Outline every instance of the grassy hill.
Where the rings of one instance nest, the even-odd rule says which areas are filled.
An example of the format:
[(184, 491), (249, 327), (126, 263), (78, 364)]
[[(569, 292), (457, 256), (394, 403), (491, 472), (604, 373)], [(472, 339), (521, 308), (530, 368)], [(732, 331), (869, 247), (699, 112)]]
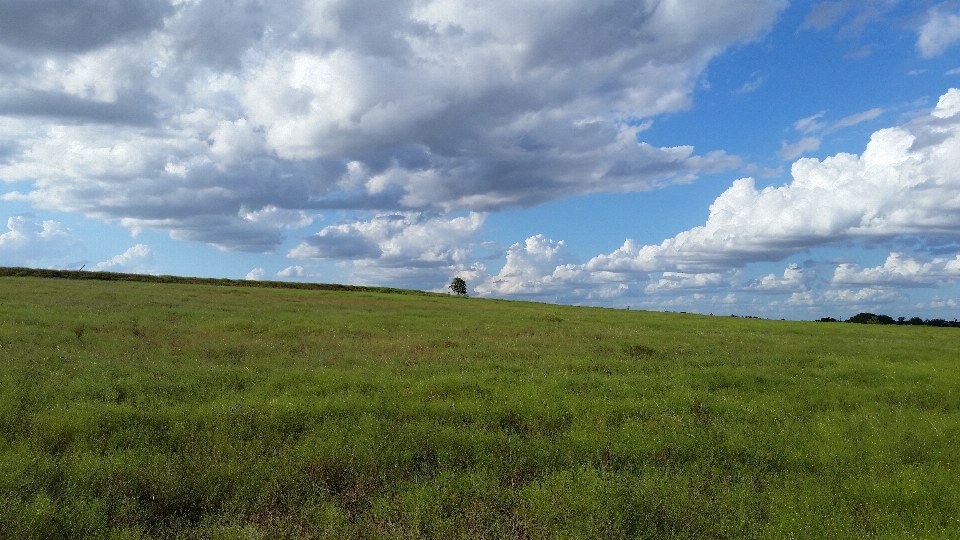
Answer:
[(923, 327), (809, 323), (583, 308), (358, 289), (249, 287), (242, 283), (83, 280), (24, 277), (9, 269), (0, 280), (0, 538), (960, 538), (960, 330)]

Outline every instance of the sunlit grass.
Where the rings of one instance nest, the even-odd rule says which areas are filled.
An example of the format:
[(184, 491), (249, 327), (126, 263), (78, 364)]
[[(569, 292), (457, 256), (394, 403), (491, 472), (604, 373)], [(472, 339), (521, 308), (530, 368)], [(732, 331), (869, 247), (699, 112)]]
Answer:
[(911, 538), (960, 538), (960, 481), (956, 448), (960, 442), (960, 333), (953, 329), (806, 323), (581, 308), (439, 296), (6, 277), (0, 283), (0, 538), (21, 538)]

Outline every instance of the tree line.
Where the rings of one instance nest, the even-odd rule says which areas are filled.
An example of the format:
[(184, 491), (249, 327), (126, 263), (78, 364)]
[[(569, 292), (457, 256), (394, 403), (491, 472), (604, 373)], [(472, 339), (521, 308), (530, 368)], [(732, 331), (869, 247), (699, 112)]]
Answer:
[(905, 318), (907, 317), (899, 317), (895, 318), (885, 315), (862, 312), (843, 321), (830, 317), (824, 317), (818, 320), (818, 322), (842, 322), (864, 324), (899, 325), (929, 326), (940, 327), (955, 327), (960, 328), (960, 322), (956, 319), (951, 320), (939, 319), (923, 319), (919, 317)]

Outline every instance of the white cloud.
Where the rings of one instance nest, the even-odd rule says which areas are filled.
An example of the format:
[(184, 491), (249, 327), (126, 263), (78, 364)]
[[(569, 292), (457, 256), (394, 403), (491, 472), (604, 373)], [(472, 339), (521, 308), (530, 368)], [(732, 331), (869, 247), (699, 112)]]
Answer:
[(291, 265), (277, 272), (276, 275), (281, 278), (297, 280), (318, 280), (321, 276), (320, 272), (313, 271), (300, 265)]
[(451, 218), (429, 216), (417, 213), (381, 214), (368, 221), (358, 221), (326, 227), (291, 250), (288, 255), (292, 258), (374, 260), (381, 266), (446, 266), (465, 262), (475, 236), (482, 227), (486, 216), (480, 213), (471, 213), (467, 216)]
[[(752, 179), (739, 179), (712, 204), (706, 224), (683, 232), (656, 245), (642, 245), (629, 239), (615, 252), (596, 256), (582, 265), (569, 256), (565, 243), (537, 235), (510, 247), (502, 270), (491, 276), (478, 269), (476, 292), (483, 296), (513, 295), (575, 303), (613, 300), (622, 305), (632, 296), (634, 305), (669, 307), (661, 301), (636, 300), (639, 293), (683, 300), (686, 307), (741, 301), (733, 291), (722, 297), (724, 288), (748, 295), (790, 295), (777, 305), (787, 308), (808, 308), (816, 304), (864, 304), (899, 301), (906, 297), (891, 288), (896, 285), (938, 285), (953, 281), (960, 259), (935, 259), (925, 264), (894, 254), (885, 266), (871, 270), (845, 264), (835, 271), (831, 286), (840, 288), (820, 294), (813, 290), (816, 272), (793, 263), (780, 274), (764, 274), (744, 283), (742, 269), (751, 262), (773, 262), (810, 249), (858, 241), (876, 244), (904, 237), (912, 241), (938, 241), (960, 235), (960, 90), (949, 90), (927, 116), (914, 119), (903, 126), (876, 131), (862, 155), (840, 154), (824, 160), (802, 159), (793, 164), (791, 184), (757, 190)], [(879, 114), (873, 110), (838, 121), (849, 126)], [(819, 122), (820, 114), (801, 121), (799, 129)], [(353, 241), (352, 246), (363, 246), (363, 241)], [(843, 289), (850, 285), (859, 285), (860, 289)]]
[(825, 116), (826, 111), (822, 111), (809, 117), (798, 120), (794, 124), (795, 129), (803, 133), (809, 133), (822, 130), (827, 126), (819, 120)]
[(790, 264), (784, 271), (782, 276), (778, 276), (774, 274), (768, 274), (760, 277), (754, 280), (745, 287), (747, 290), (768, 293), (802, 292), (806, 289), (808, 284), (813, 277), (813, 273), (802, 268), (795, 264)]
[(355, 281), (399, 284), (443, 281), (449, 273), (468, 269), (472, 266), (470, 260), (477, 243), (477, 235), (482, 228), (486, 214), (474, 213), (459, 217), (438, 217), (420, 213), (398, 214), (380, 214), (368, 221), (355, 221), (326, 227), (317, 234), (307, 238), (288, 252), (287, 257), (301, 259), (324, 259), (352, 261), (350, 275)]
[(617, 284), (606, 285), (598, 287), (586, 294), (586, 300), (598, 300), (607, 301), (623, 297), (629, 293), (631, 289), (629, 285), (622, 283)]
[(927, 262), (918, 261), (901, 253), (892, 252), (881, 267), (863, 268), (855, 264), (841, 264), (836, 269), (830, 284), (841, 285), (875, 285), (909, 287), (939, 286), (960, 280), (960, 254), (953, 259), (937, 258)]
[(808, 136), (793, 144), (789, 144), (785, 141), (781, 141), (781, 149), (778, 153), (783, 160), (793, 160), (806, 153), (818, 150), (822, 141), (822, 136), (830, 134), (845, 128), (851, 127), (878, 117), (885, 111), (881, 108), (874, 108), (869, 110), (847, 116), (835, 122), (829, 123), (820, 121), (825, 115), (827, 111), (822, 111), (814, 115), (799, 120), (794, 123), (794, 128), (801, 133), (808, 134), (817, 133), (817, 136)]
[(928, 10), (926, 22), (919, 29), (916, 47), (922, 57), (929, 58), (940, 55), (950, 46), (960, 39), (960, 14), (948, 12), (939, 6)]
[(613, 253), (596, 256), (585, 265), (588, 270), (637, 273), (663, 271), (698, 273), (723, 271), (759, 261), (778, 261), (792, 254), (818, 246), (859, 239), (881, 240), (899, 235), (960, 235), (960, 90), (952, 89), (941, 97), (936, 108), (928, 116), (919, 118), (903, 126), (876, 131), (862, 155), (840, 154), (821, 160), (806, 158), (795, 162), (792, 168), (793, 181), (788, 185), (757, 190), (751, 178), (739, 179), (712, 204), (706, 224), (683, 232), (657, 245), (640, 245), (630, 240)]
[(936, 297), (926, 304), (921, 304), (917, 307), (923, 308), (938, 309), (948, 308), (953, 309), (957, 308), (960, 304), (957, 300), (949, 298)]
[[(536, 235), (509, 248), (504, 268), (492, 277), (478, 271), (480, 295), (520, 295), (532, 298), (578, 303), (614, 299), (625, 305), (624, 298), (644, 294), (670, 297), (696, 290), (685, 305), (706, 305), (706, 298), (696, 298), (695, 294), (716, 294), (728, 289), (747, 295), (790, 295), (780, 306), (806, 308), (816, 303), (861, 303), (899, 301), (905, 297), (888, 289), (895, 282), (892, 262), (881, 270), (842, 265), (835, 273), (832, 286), (861, 285), (859, 290), (833, 290), (824, 296), (810, 290), (817, 273), (792, 263), (781, 274), (765, 274), (743, 283), (741, 269), (753, 262), (776, 261), (813, 248), (857, 241), (880, 243), (905, 235), (912, 238), (960, 237), (960, 90), (946, 92), (928, 116), (917, 118), (902, 126), (876, 131), (862, 155), (841, 154), (822, 160), (802, 159), (793, 164), (791, 184), (757, 190), (751, 178), (738, 180), (712, 204), (706, 224), (681, 233), (656, 245), (641, 245), (629, 239), (613, 253), (598, 255), (582, 265), (569, 256), (564, 243)], [(937, 258), (921, 271), (897, 278), (916, 284), (944, 282), (959, 262)], [(849, 126), (879, 113), (872, 110), (839, 121)], [(822, 114), (803, 120), (798, 129), (817, 123)], [(741, 301), (732, 291), (726, 301)], [(633, 305), (666, 305), (641, 301)]]
[(954, 68), (956, 69), (947, 70), (949, 71), (945, 72), (945, 75), (956, 75), (960, 74), (960, 68)]
[(653, 2), (572, 0), (545, 7), (535, 0), (503, 2), (357, 0), (353, 2), (302, 0), (269, 3), (199, 0), (167, 4), (134, 0), (122, 10), (93, 3), (17, 3), (0, 5), (0, 44), (4, 46), (3, 85), (0, 92), (0, 143), (15, 149), (0, 166), (0, 180), (29, 182), (33, 187), (17, 197), (41, 208), (80, 213), (97, 219), (116, 220), (132, 229), (165, 229), (176, 239), (210, 243), (227, 250), (272, 251), (282, 243), (282, 228), (303, 228), (316, 210), (339, 209), (390, 212), (467, 210), (484, 211), (601, 191), (638, 191), (690, 180), (702, 172), (738, 167), (740, 160), (720, 152), (699, 153), (689, 146), (660, 147), (638, 142), (644, 119), (689, 107), (691, 93), (708, 62), (730, 46), (762, 36), (786, 5), (784, 0), (722, 0), (707, 11), (695, 0)]
[(648, 284), (644, 291), (650, 295), (674, 294), (681, 291), (702, 290), (712, 290), (731, 286), (731, 276), (719, 273), (698, 273), (694, 274), (673, 272), (664, 272), (658, 281)]
[(274, 228), (286, 228), (293, 229), (305, 227), (309, 225), (313, 222), (313, 218), (309, 216), (303, 211), (285, 210), (272, 205), (269, 205), (256, 211), (248, 211), (243, 207), (238, 214), (245, 220), (255, 223), (262, 223)]
[(786, 303), (791, 306), (798, 306), (807, 307), (815, 305), (814, 297), (811, 291), (805, 291), (792, 293)]
[(101, 271), (127, 273), (151, 273), (152, 253), (149, 246), (142, 244), (138, 244), (126, 250), (124, 253), (115, 256), (108, 260), (98, 263), (91, 268), (92, 270)]
[(733, 91), (734, 94), (743, 95), (751, 93), (756, 91), (763, 85), (767, 78), (757, 75), (752, 78), (744, 83), (741, 87)]
[(824, 130), (824, 133), (831, 133), (844, 128), (854, 126), (863, 122), (876, 118), (885, 111), (881, 108), (873, 108), (873, 109), (847, 116), (832, 124)]
[(48, 262), (67, 255), (79, 246), (79, 242), (72, 233), (60, 223), (50, 220), (38, 222), (28, 215), (9, 216), (6, 223), (8, 231), (0, 234), (0, 255), (5, 266), (32, 266), (44, 261)]
[(257, 281), (261, 280), (266, 276), (266, 272), (264, 268), (259, 268), (259, 267), (251, 270), (245, 277), (246, 280)]
[(777, 153), (783, 160), (792, 160), (806, 153), (815, 151), (819, 149), (821, 142), (820, 138), (816, 137), (806, 137), (793, 144), (788, 144), (784, 141), (781, 142), (781, 150)]
[(513, 244), (507, 251), (505, 264), (497, 275), (491, 277), (475, 288), (479, 295), (551, 296), (562, 292), (565, 297), (571, 286), (586, 279), (585, 273), (577, 266), (564, 241), (554, 241), (541, 235), (536, 235), (526, 239), (524, 243)]
[(289, 278), (304, 277), (305, 275), (305, 271), (303, 267), (298, 265), (290, 266), (280, 271), (278, 271), (276, 275), (279, 277), (285, 277)]
[(826, 303), (832, 304), (871, 305), (906, 299), (905, 296), (900, 292), (884, 288), (865, 287), (857, 291), (846, 289), (825, 291), (822, 298)]

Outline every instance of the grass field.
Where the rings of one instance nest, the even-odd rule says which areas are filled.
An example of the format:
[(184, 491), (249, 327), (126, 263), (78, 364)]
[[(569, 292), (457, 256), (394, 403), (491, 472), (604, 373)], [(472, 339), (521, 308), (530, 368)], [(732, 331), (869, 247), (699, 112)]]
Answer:
[(811, 323), (582, 308), (429, 295), (5, 277), (0, 278), (0, 538), (879, 538), (960, 538), (960, 330), (923, 327)]

